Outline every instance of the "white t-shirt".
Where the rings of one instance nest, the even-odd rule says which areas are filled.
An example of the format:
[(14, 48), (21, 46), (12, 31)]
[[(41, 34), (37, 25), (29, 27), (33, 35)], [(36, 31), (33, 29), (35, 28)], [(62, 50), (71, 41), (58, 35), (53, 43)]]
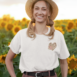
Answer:
[[(70, 55), (70, 54), (66, 45), (66, 43), (63, 35), (60, 31), (56, 30), (55, 31), (54, 38), (51, 40), (48, 39), (48, 36), (37, 34), (36, 33), (36, 37), (33, 41), (33, 38), (29, 38), (26, 33), (28, 32), (26, 32), (28, 28), (23, 28), (25, 29), (21, 29), (20, 32), (19, 30), (12, 40), (9, 46), (15, 54), (19, 54), (21, 52), (20, 60), (19, 64), (19, 68), (22, 73), (25, 71), (29, 72), (36, 71), (42, 71), (51, 70), (59, 66), (59, 63), (58, 58), (61, 59), (65, 59), (69, 57)], [(48, 26), (48, 32), (46, 33), (47, 35), (50, 31), (50, 29)], [(54, 46), (55, 44), (56, 42), (56, 46)], [(54, 44), (54, 45), (52, 44), (53, 42)], [(50, 48), (49, 46), (50, 44)], [(53, 51), (52, 49), (53, 47)]]

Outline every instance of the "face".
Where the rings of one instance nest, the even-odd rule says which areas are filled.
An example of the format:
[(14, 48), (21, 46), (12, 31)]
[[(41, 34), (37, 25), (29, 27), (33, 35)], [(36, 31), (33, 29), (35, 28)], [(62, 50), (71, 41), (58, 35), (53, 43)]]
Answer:
[(35, 19), (36, 22), (45, 22), (47, 19), (48, 14), (49, 15), (48, 9), (46, 3), (43, 1), (39, 1), (35, 3), (33, 11), (33, 15)]

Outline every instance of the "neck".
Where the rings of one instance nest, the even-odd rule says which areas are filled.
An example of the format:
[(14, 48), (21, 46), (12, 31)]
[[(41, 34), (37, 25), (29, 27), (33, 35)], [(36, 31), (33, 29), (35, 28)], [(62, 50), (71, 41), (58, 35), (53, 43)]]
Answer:
[(46, 22), (41, 23), (35, 22), (35, 33), (39, 34), (46, 33), (48, 29), (46, 26)]

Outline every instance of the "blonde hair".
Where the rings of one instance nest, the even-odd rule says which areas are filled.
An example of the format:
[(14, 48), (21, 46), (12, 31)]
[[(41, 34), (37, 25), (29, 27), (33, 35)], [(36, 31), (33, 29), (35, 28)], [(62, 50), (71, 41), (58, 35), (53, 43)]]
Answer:
[[(32, 16), (31, 20), (28, 25), (27, 33), (28, 37), (33, 38), (35, 39), (36, 37), (36, 35), (34, 31), (34, 25), (33, 25), (35, 22), (35, 20)], [(49, 17), (51, 16), (47, 16), (47, 22), (46, 26), (49, 26), (50, 27), (50, 31), (49, 34), (43, 34), (46, 36), (51, 36), (53, 37), (49, 38), (50, 40), (53, 39), (55, 30), (53, 23), (54, 24), (53, 20)], [(52, 15), (53, 10), (52, 7), (47, 1), (43, 0), (37, 0), (33, 3), (32, 8), (32, 14), (33, 12), (34, 4), (39, 1), (45, 1), (46, 4), (49, 9), (49, 11)]]

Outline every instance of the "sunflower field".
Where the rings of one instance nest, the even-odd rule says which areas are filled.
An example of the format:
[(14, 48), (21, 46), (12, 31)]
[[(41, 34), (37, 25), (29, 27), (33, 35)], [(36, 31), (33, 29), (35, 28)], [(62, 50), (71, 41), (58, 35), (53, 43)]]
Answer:
[[(9, 50), (8, 44), (9, 45), (12, 39), (16, 34), (19, 30), (26, 28), (27, 28), (30, 21), (30, 20), (25, 19), (27, 18), (22, 18), (22, 20), (16, 20), (13, 18), (9, 16), (11, 15), (3, 15), (2, 19), (1, 17), (0, 20), (0, 77), (11, 77), (6, 67), (5, 63), (5, 59)], [(67, 57), (68, 67), (68, 77), (77, 77), (77, 19), (71, 19), (73, 20), (67, 19), (69, 20), (54, 20), (54, 25), (55, 29), (56, 29), (63, 33), (68, 49), (70, 53), (70, 57), (68, 59)], [(22, 74), (19, 69), (19, 61), (21, 53), (19, 54), (14, 56), (13, 63), (14, 70), (16, 75), (16, 77), (22, 77)], [(61, 72), (60, 66), (55, 69), (55, 70), (57, 74), (58, 77), (62, 77)]]

